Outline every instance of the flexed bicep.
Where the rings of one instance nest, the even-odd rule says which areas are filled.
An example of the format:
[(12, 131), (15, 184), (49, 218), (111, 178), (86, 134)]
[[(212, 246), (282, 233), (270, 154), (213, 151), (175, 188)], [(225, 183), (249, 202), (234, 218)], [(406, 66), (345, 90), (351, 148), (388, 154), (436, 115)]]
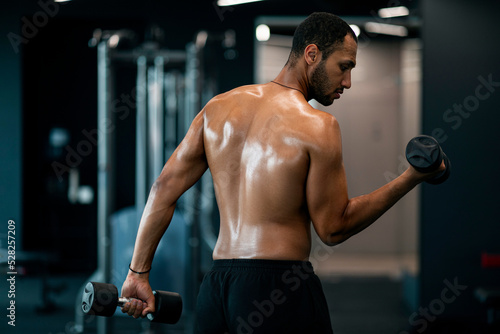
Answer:
[(340, 151), (337, 143), (340, 139), (340, 130), (336, 130), (334, 125), (333, 131), (327, 132), (325, 137), (335, 145), (330, 148), (325, 146), (312, 152), (307, 188), (307, 200), (311, 218), (315, 228), (322, 241), (330, 245), (341, 243), (349, 238), (365, 229), (373, 223), (422, 180), (421, 176), (415, 175), (411, 168), (395, 179), (381, 187), (365, 195), (358, 196), (350, 199), (347, 193), (347, 184)]

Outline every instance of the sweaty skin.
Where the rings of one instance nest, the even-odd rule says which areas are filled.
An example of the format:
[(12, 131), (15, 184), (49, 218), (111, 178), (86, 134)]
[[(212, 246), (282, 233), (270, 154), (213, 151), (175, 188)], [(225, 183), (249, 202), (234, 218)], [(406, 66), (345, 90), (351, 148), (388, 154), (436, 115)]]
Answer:
[(207, 159), (214, 181), (214, 187), (221, 218), (219, 236), (213, 255), (214, 259), (249, 258), (288, 260), (305, 260), (308, 256), (311, 247), (310, 222), (306, 200), (306, 184), (310, 160), (309, 153), (316, 145), (316, 130), (323, 125), (325, 116), (311, 107), (300, 92), (271, 83), (267, 84), (240, 88), (218, 97), (204, 109), (204, 141)]
[[(310, 223), (325, 244), (334, 245), (342, 242), (371, 224), (417, 184), (443, 170), (444, 164), (435, 173), (421, 174), (411, 167), (396, 179), (369, 194), (349, 199), (343, 162), (340, 128), (334, 116), (312, 108), (308, 101), (313, 98), (328, 106), (351, 86), (351, 71), (356, 63), (357, 43), (347, 34), (342, 47), (334, 52), (324, 61), (316, 45), (312, 44), (306, 47), (303, 56), (293, 68), (286, 66), (272, 83), (241, 87), (213, 98), (195, 118), (186, 136), (167, 163), (152, 188), (141, 220), (131, 265), (136, 272), (150, 269), (156, 247), (169, 224), (179, 197), (199, 179), (209, 167), (212, 174), (216, 198), (220, 212), (220, 231), (213, 255), (214, 259), (242, 258), (284, 260), (307, 260), (311, 249)], [(139, 298), (142, 302), (127, 303), (121, 310), (135, 317), (144, 316), (154, 310), (154, 299), (148, 282), (149, 274), (136, 274), (130, 271), (122, 289), (122, 296)]]

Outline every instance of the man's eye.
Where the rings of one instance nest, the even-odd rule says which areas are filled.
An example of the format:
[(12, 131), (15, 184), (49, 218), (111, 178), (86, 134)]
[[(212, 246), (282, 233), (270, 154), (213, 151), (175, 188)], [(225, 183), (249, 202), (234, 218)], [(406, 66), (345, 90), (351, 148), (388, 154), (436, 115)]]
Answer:
[(340, 67), (342, 71), (345, 71), (349, 68), (347, 66), (343, 65), (340, 66)]

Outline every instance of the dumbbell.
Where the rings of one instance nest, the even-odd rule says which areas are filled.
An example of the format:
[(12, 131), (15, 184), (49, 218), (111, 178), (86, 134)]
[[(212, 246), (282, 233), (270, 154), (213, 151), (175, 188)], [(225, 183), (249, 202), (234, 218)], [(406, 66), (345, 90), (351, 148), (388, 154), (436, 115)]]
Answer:
[[(117, 307), (122, 307), (128, 302), (132, 301), (132, 299), (118, 296), (118, 291), (115, 285), (105, 283), (89, 282), (85, 287), (82, 296), (82, 309), (85, 314), (110, 317), (115, 313)], [(172, 324), (177, 323), (182, 313), (182, 298), (178, 293), (156, 290), (152, 292), (155, 296), (155, 312), (147, 315), (148, 319), (153, 322)]]
[(439, 168), (443, 160), (447, 169), (425, 182), (436, 185), (442, 183), (449, 177), (451, 170), (451, 165), (450, 161), (435, 138), (425, 135), (421, 135), (410, 140), (406, 148), (406, 157), (409, 163), (418, 171), (424, 173), (428, 173), (434, 171)]

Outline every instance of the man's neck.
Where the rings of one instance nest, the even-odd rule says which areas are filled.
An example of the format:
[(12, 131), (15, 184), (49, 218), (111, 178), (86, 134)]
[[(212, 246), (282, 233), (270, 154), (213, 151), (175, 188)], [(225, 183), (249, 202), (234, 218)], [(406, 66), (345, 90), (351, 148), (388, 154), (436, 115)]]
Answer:
[(299, 65), (297, 65), (292, 68), (290, 66), (286, 65), (277, 76), (273, 81), (279, 84), (281, 84), (289, 88), (295, 89), (302, 92), (307, 101), (311, 99), (308, 97), (309, 93), (309, 85), (306, 74), (305, 70), (301, 69)]

